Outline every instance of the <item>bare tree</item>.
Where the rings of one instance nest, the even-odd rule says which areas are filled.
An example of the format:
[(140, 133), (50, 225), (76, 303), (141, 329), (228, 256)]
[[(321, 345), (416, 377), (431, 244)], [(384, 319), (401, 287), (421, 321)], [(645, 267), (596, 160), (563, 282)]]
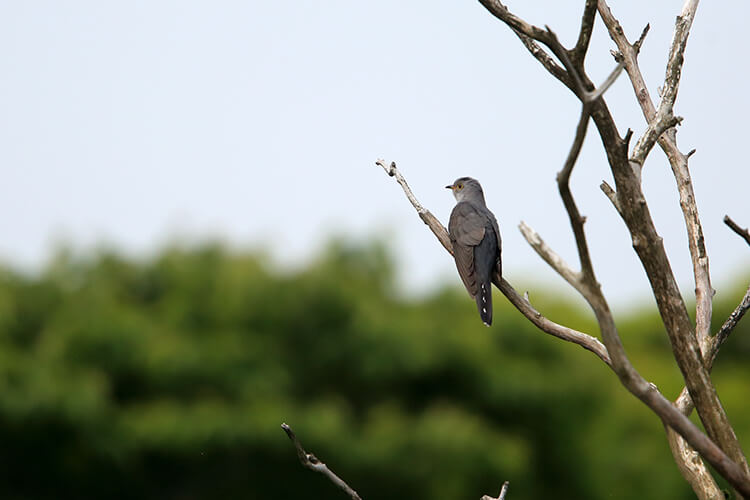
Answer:
[[(653, 411), (663, 422), (674, 458), (682, 474), (700, 499), (724, 499), (704, 460), (732, 485), (740, 498), (750, 498), (750, 468), (712, 382), (710, 372), (718, 350), (750, 306), (750, 287), (741, 302), (716, 334), (711, 335), (712, 297), (708, 259), (688, 165), (692, 151), (684, 155), (677, 146), (676, 127), (682, 119), (672, 113), (678, 91), (686, 44), (699, 0), (686, 0), (676, 22), (659, 103), (655, 107), (639, 68), (637, 57), (648, 31), (647, 25), (637, 41), (630, 43), (605, 0), (585, 0), (578, 38), (572, 49), (564, 47), (549, 27), (541, 28), (530, 24), (510, 12), (506, 6), (497, 0), (478, 0), (490, 13), (509, 27), (533, 56), (581, 101), (581, 111), (574, 141), (557, 179), (559, 191), (570, 222), (578, 251), (580, 270), (575, 270), (550, 248), (534, 230), (522, 222), (519, 227), (531, 247), (585, 299), (593, 311), (599, 326), (601, 341), (596, 337), (553, 322), (543, 316), (500, 275), (494, 275), (493, 282), (515, 307), (542, 331), (591, 351), (615, 373), (624, 387)], [(606, 158), (614, 179), (614, 188), (605, 182), (600, 186), (625, 224), (631, 236), (633, 246), (647, 276), (677, 364), (685, 382), (685, 387), (676, 401), (670, 401), (638, 373), (628, 359), (612, 313), (597, 280), (584, 229), (585, 218), (580, 215), (569, 183), (591, 119), (604, 145)], [(696, 322), (691, 321), (642, 190), (641, 173), (645, 160), (657, 143), (669, 160), (678, 190), (687, 233), (695, 283)], [(620, 135), (603, 95), (624, 68), (627, 73), (647, 123), (646, 131), (631, 148), (632, 130)], [(613, 53), (615, 66), (609, 77), (597, 88), (585, 71), (585, 61), (597, 13), (618, 48)], [(377, 160), (378, 164), (401, 185), (407, 198), (447, 251), (452, 253), (451, 243), (446, 230), (434, 215), (420, 204), (395, 164)], [(750, 234), (726, 217), (725, 222), (750, 244)], [(695, 408), (706, 432), (702, 431), (688, 419)], [(297, 446), (303, 465), (306, 454)], [(498, 498), (503, 498), (507, 490), (505, 484)], [(346, 489), (327, 473), (336, 484)]]
[[(533, 229), (521, 222), (520, 230), (533, 249), (589, 303), (599, 324), (601, 339), (554, 323), (545, 318), (501, 276), (495, 276), (494, 282), (516, 308), (541, 330), (592, 351), (614, 371), (623, 385), (654, 412), (664, 423), (673, 455), (683, 475), (700, 498), (724, 498), (700, 457), (709, 462), (743, 497), (750, 498), (750, 469), (710, 377), (710, 372), (716, 353), (737, 320), (728, 322), (717, 335), (711, 335), (712, 296), (708, 259), (688, 166), (691, 153), (683, 154), (677, 146), (676, 127), (682, 119), (673, 114), (689, 32), (698, 4), (698, 0), (687, 0), (677, 18), (659, 104), (654, 106), (638, 66), (637, 55), (649, 29), (647, 25), (638, 40), (631, 44), (605, 0), (586, 0), (577, 41), (573, 48), (564, 47), (550, 28), (533, 26), (509, 11), (507, 7), (497, 0), (479, 0), (489, 12), (507, 25), (548, 72), (574, 93), (581, 103), (581, 113), (572, 147), (557, 178), (559, 190), (574, 233), (581, 269), (575, 270), (553, 251)], [(607, 301), (597, 281), (584, 230), (585, 219), (580, 214), (569, 186), (569, 180), (592, 119), (604, 145), (606, 157), (615, 181), (614, 188), (605, 182), (600, 186), (624, 222), (631, 236), (634, 248), (648, 278), (677, 364), (685, 381), (685, 388), (675, 403), (668, 400), (636, 371), (628, 359)], [(693, 325), (675, 279), (660, 237), (653, 222), (641, 185), (641, 172), (645, 160), (657, 143), (671, 163), (687, 231), (696, 289), (696, 321)], [(623, 67), (628, 75), (647, 123), (646, 130), (631, 148), (632, 130), (620, 135), (603, 95)], [(585, 60), (597, 12), (618, 49), (613, 51), (616, 67), (603, 84), (596, 88), (585, 71)], [(395, 165), (379, 160), (378, 164), (399, 182), (419, 215), (450, 253), (451, 247), (445, 228), (430, 212), (420, 205)], [(695, 408), (705, 429), (706, 435), (687, 418)], [(747, 294), (732, 317), (741, 317), (748, 308)]]

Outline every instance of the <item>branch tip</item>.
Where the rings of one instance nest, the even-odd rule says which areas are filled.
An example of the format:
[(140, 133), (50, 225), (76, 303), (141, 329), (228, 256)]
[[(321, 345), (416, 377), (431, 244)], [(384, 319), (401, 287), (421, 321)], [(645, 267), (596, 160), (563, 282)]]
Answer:
[(726, 214), (722, 221), (733, 231), (741, 237), (750, 245), (750, 233), (747, 228), (742, 228), (736, 223)]
[(636, 56), (639, 52), (644, 41), (646, 36), (648, 33), (650, 29), (650, 25), (651, 24), (647, 23), (637, 41), (633, 44), (633, 48), (636, 54)]
[(628, 128), (626, 133), (623, 139), (623, 141), (626, 145), (629, 144), (633, 134), (633, 130), (629, 128)]
[(502, 486), (499, 494), (498, 497), (491, 497), (488, 495), (483, 495), (481, 499), (482, 500), (504, 500), (508, 490), (509, 486), (509, 481), (505, 481)]
[(293, 442), (299, 459), (302, 465), (307, 468), (325, 475), (330, 481), (343, 490), (354, 500), (361, 500), (361, 497), (345, 482), (332, 471), (312, 453), (306, 452), (290, 426), (282, 422), (281, 427)]

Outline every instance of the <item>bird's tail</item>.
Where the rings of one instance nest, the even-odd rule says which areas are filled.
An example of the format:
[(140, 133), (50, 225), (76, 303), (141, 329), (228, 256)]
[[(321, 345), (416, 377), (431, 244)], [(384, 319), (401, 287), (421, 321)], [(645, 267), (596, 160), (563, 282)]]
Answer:
[(478, 292), (475, 299), (480, 317), (483, 322), (486, 326), (490, 326), (492, 323), (493, 312), (492, 303), (492, 289), (491, 282), (480, 283)]

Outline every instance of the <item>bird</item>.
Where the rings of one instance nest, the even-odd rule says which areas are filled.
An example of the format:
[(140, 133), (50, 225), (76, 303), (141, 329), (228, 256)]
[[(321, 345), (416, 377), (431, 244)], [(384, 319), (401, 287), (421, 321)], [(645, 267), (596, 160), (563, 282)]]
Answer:
[(493, 317), (491, 284), (494, 273), (502, 274), (501, 247), (501, 237), (497, 221), (493, 213), (487, 208), (482, 187), (478, 181), (470, 177), (461, 177), (445, 188), (452, 190), (457, 202), (451, 213), (448, 228), (457, 270), (470, 296), (475, 300), (481, 320), (487, 326), (491, 326)]

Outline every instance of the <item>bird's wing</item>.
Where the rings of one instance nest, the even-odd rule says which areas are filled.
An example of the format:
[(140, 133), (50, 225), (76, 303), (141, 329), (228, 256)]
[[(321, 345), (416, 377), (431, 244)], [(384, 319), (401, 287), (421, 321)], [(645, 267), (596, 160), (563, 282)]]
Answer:
[(492, 213), (488, 209), (489, 218), (491, 222), (496, 238), (497, 242), (497, 259), (496, 268), (499, 273), (502, 274), (502, 261), (501, 257), (502, 251), (502, 244), (501, 237), (497, 220)]
[(474, 207), (467, 203), (462, 202), (456, 205), (451, 214), (449, 221), (449, 232), (453, 247), (454, 256), (458, 272), (467, 290), (472, 297), (477, 296), (478, 286), (474, 258), (474, 248), (483, 240), (486, 229), (486, 218), (479, 214)]
[(481, 214), (470, 203), (461, 202), (456, 205), (453, 210), (449, 222), (449, 231), (452, 238), (462, 245), (469, 246), (475, 246), (479, 244), (484, 237), (486, 228), (486, 217)]

